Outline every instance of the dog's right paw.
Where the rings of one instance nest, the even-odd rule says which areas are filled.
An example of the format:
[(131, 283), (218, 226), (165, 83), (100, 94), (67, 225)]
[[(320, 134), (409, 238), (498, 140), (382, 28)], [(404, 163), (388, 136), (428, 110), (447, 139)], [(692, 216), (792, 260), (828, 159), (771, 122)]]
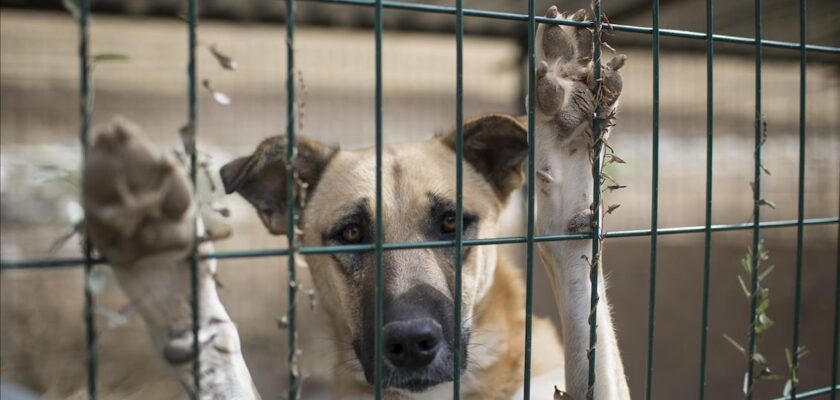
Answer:
[[(617, 71), (623, 66), (626, 56), (617, 55), (601, 68), (601, 97), (594, 93), (595, 88), (592, 33), (588, 28), (550, 24), (542, 24), (537, 32), (538, 48), (538, 66), (536, 72), (536, 99), (541, 119), (550, 122), (553, 132), (550, 133), (560, 139), (565, 139), (581, 125), (592, 121), (598, 106), (607, 107), (614, 105), (620, 94), (622, 86), (621, 78)], [(555, 6), (551, 6), (546, 13), (546, 18), (582, 21), (586, 18), (586, 11), (582, 9), (570, 15), (561, 14)]]
[(192, 202), (192, 194), (185, 174), (172, 158), (160, 153), (145, 139), (137, 126), (123, 119), (115, 119), (107, 130), (98, 135), (94, 144), (89, 150), (83, 176), (83, 199), (88, 234), (96, 248), (112, 263), (130, 263), (144, 256), (175, 249), (189, 249), (192, 238), (192, 221), (186, 218)]

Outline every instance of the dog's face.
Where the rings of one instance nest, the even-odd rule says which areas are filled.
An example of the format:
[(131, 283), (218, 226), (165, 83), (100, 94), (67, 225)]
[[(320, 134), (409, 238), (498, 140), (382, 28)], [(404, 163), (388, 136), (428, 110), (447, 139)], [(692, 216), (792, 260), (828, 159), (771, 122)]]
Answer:
[[(477, 305), (491, 285), (496, 263), (495, 246), (465, 246), (462, 255), (462, 324), (454, 322), (455, 249), (451, 247), (389, 250), (382, 253), (384, 305), (383, 309), (384, 373), (386, 387), (417, 392), (454, 379), (454, 335), (462, 337), (461, 373), (466, 369), (471, 320)], [(384, 243), (405, 243), (454, 240), (456, 228), (455, 137), (450, 135), (421, 142), (385, 147), (382, 160), (382, 223)], [(307, 187), (301, 227), (303, 244), (307, 247), (375, 243), (376, 181), (375, 151), (371, 149), (353, 151), (332, 149), (309, 140), (299, 140), (299, 151), (296, 167), (300, 179)], [(465, 239), (497, 236), (499, 216), (511, 191), (522, 184), (521, 166), (527, 154), (526, 132), (514, 118), (494, 115), (472, 121), (465, 125), (463, 191), (463, 235)], [(376, 253), (368, 251), (311, 255), (307, 259), (320, 298), (329, 313), (338, 341), (352, 349), (367, 383), (372, 382), (374, 363), (374, 322)], [(227, 192), (238, 191), (256, 207), (263, 221), (272, 233), (284, 234), (286, 225), (285, 136), (266, 139), (253, 155), (233, 161), (221, 169)]]

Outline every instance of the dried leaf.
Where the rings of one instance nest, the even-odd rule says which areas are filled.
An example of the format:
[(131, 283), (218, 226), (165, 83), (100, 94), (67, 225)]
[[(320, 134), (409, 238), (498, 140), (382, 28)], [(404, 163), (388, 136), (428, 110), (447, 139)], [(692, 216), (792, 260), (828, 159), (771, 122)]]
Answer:
[(91, 62), (95, 64), (102, 62), (114, 62), (127, 61), (131, 59), (128, 55), (117, 53), (98, 53), (91, 56)]
[(626, 162), (615, 154), (611, 154), (610, 157), (611, 157), (611, 161), (614, 162), (621, 164), (626, 164)]
[(759, 166), (765, 174), (769, 176), (771, 176), (771, 173), (763, 164)]
[(625, 185), (620, 185), (616, 184), (614, 185), (610, 185), (606, 187), (611, 191), (622, 189), (628, 187)]
[(235, 71), (238, 67), (237, 62), (230, 57), (226, 55), (219, 51), (215, 44), (211, 44), (209, 47), (209, 50), (223, 68), (228, 70)]
[(211, 94), (214, 100), (218, 103), (224, 105), (230, 105), (231, 101), (230, 97), (223, 93), (214, 90), (211, 85), (209, 79), (203, 79), (202, 84)]
[(758, 202), (758, 205), (761, 206), (767, 206), (773, 209), (776, 209), (776, 206), (772, 201), (761, 198)]
[(743, 354), (747, 354), (744, 348), (736, 341), (728, 335), (724, 333), (723, 336), (730, 343), (738, 350)]
[(76, 1), (72, 0), (62, 0), (63, 7), (70, 13), (73, 18), (77, 20), (81, 19), (81, 11)]
[(620, 204), (609, 205), (606, 211), (607, 214), (610, 214), (615, 210), (620, 207)]

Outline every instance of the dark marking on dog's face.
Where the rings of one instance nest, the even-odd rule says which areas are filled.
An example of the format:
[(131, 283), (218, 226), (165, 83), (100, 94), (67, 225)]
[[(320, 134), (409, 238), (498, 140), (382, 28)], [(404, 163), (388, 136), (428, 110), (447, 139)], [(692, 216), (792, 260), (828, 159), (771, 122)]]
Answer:
[[(382, 253), (383, 332), (384, 384), (388, 389), (420, 392), (454, 379), (455, 337), (459, 334), (463, 344), (459, 371), (463, 373), (468, 365), (471, 322), (476, 308), (491, 286), (496, 264), (495, 246), (464, 246), (462, 254), (462, 322), (454, 321), (456, 252), (452, 246), (387, 250)], [(455, 169), (454, 136), (450, 136), (420, 142), (385, 147), (382, 161), (382, 237), (384, 243), (413, 243), (433, 241), (451, 241), (455, 239)], [(463, 235), (465, 239), (497, 236), (499, 216), (510, 193), (522, 183), (521, 167), (527, 153), (525, 129), (511, 117), (490, 116), (467, 123), (464, 130)], [(355, 151), (341, 150), (330, 156), (309, 194), (302, 222), (304, 246), (372, 244), (376, 242), (376, 157), (373, 149)], [(306, 258), (320, 300), (327, 312), (338, 342), (341, 359), (355, 358), (356, 378), (368, 383), (373, 383), (377, 258), (373, 251), (310, 255)]]

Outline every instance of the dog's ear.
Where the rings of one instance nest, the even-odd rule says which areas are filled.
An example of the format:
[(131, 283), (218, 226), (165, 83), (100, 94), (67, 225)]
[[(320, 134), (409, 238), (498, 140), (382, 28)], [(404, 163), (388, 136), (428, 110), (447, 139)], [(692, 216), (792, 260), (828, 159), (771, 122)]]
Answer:
[[(281, 235), (287, 232), (287, 223), (286, 160), (285, 160), (287, 140), (285, 134), (265, 139), (257, 148), (252, 155), (236, 159), (221, 167), (220, 174), (227, 194), (237, 192), (255, 207), (262, 221), (272, 234)], [(315, 141), (302, 137), (297, 138), (297, 155), (295, 159), (295, 170), (308, 196), (314, 190), (323, 172), (337, 150)]]
[[(464, 125), (464, 159), (472, 165), (492, 186), (501, 200), (505, 201), (510, 193), (522, 185), (524, 178), (522, 167), (528, 155), (527, 130), (518, 120), (511, 116), (498, 114), (492, 114), (471, 120)], [(456, 143), (456, 134), (452, 133), (443, 138), (444, 142), (454, 150)]]

